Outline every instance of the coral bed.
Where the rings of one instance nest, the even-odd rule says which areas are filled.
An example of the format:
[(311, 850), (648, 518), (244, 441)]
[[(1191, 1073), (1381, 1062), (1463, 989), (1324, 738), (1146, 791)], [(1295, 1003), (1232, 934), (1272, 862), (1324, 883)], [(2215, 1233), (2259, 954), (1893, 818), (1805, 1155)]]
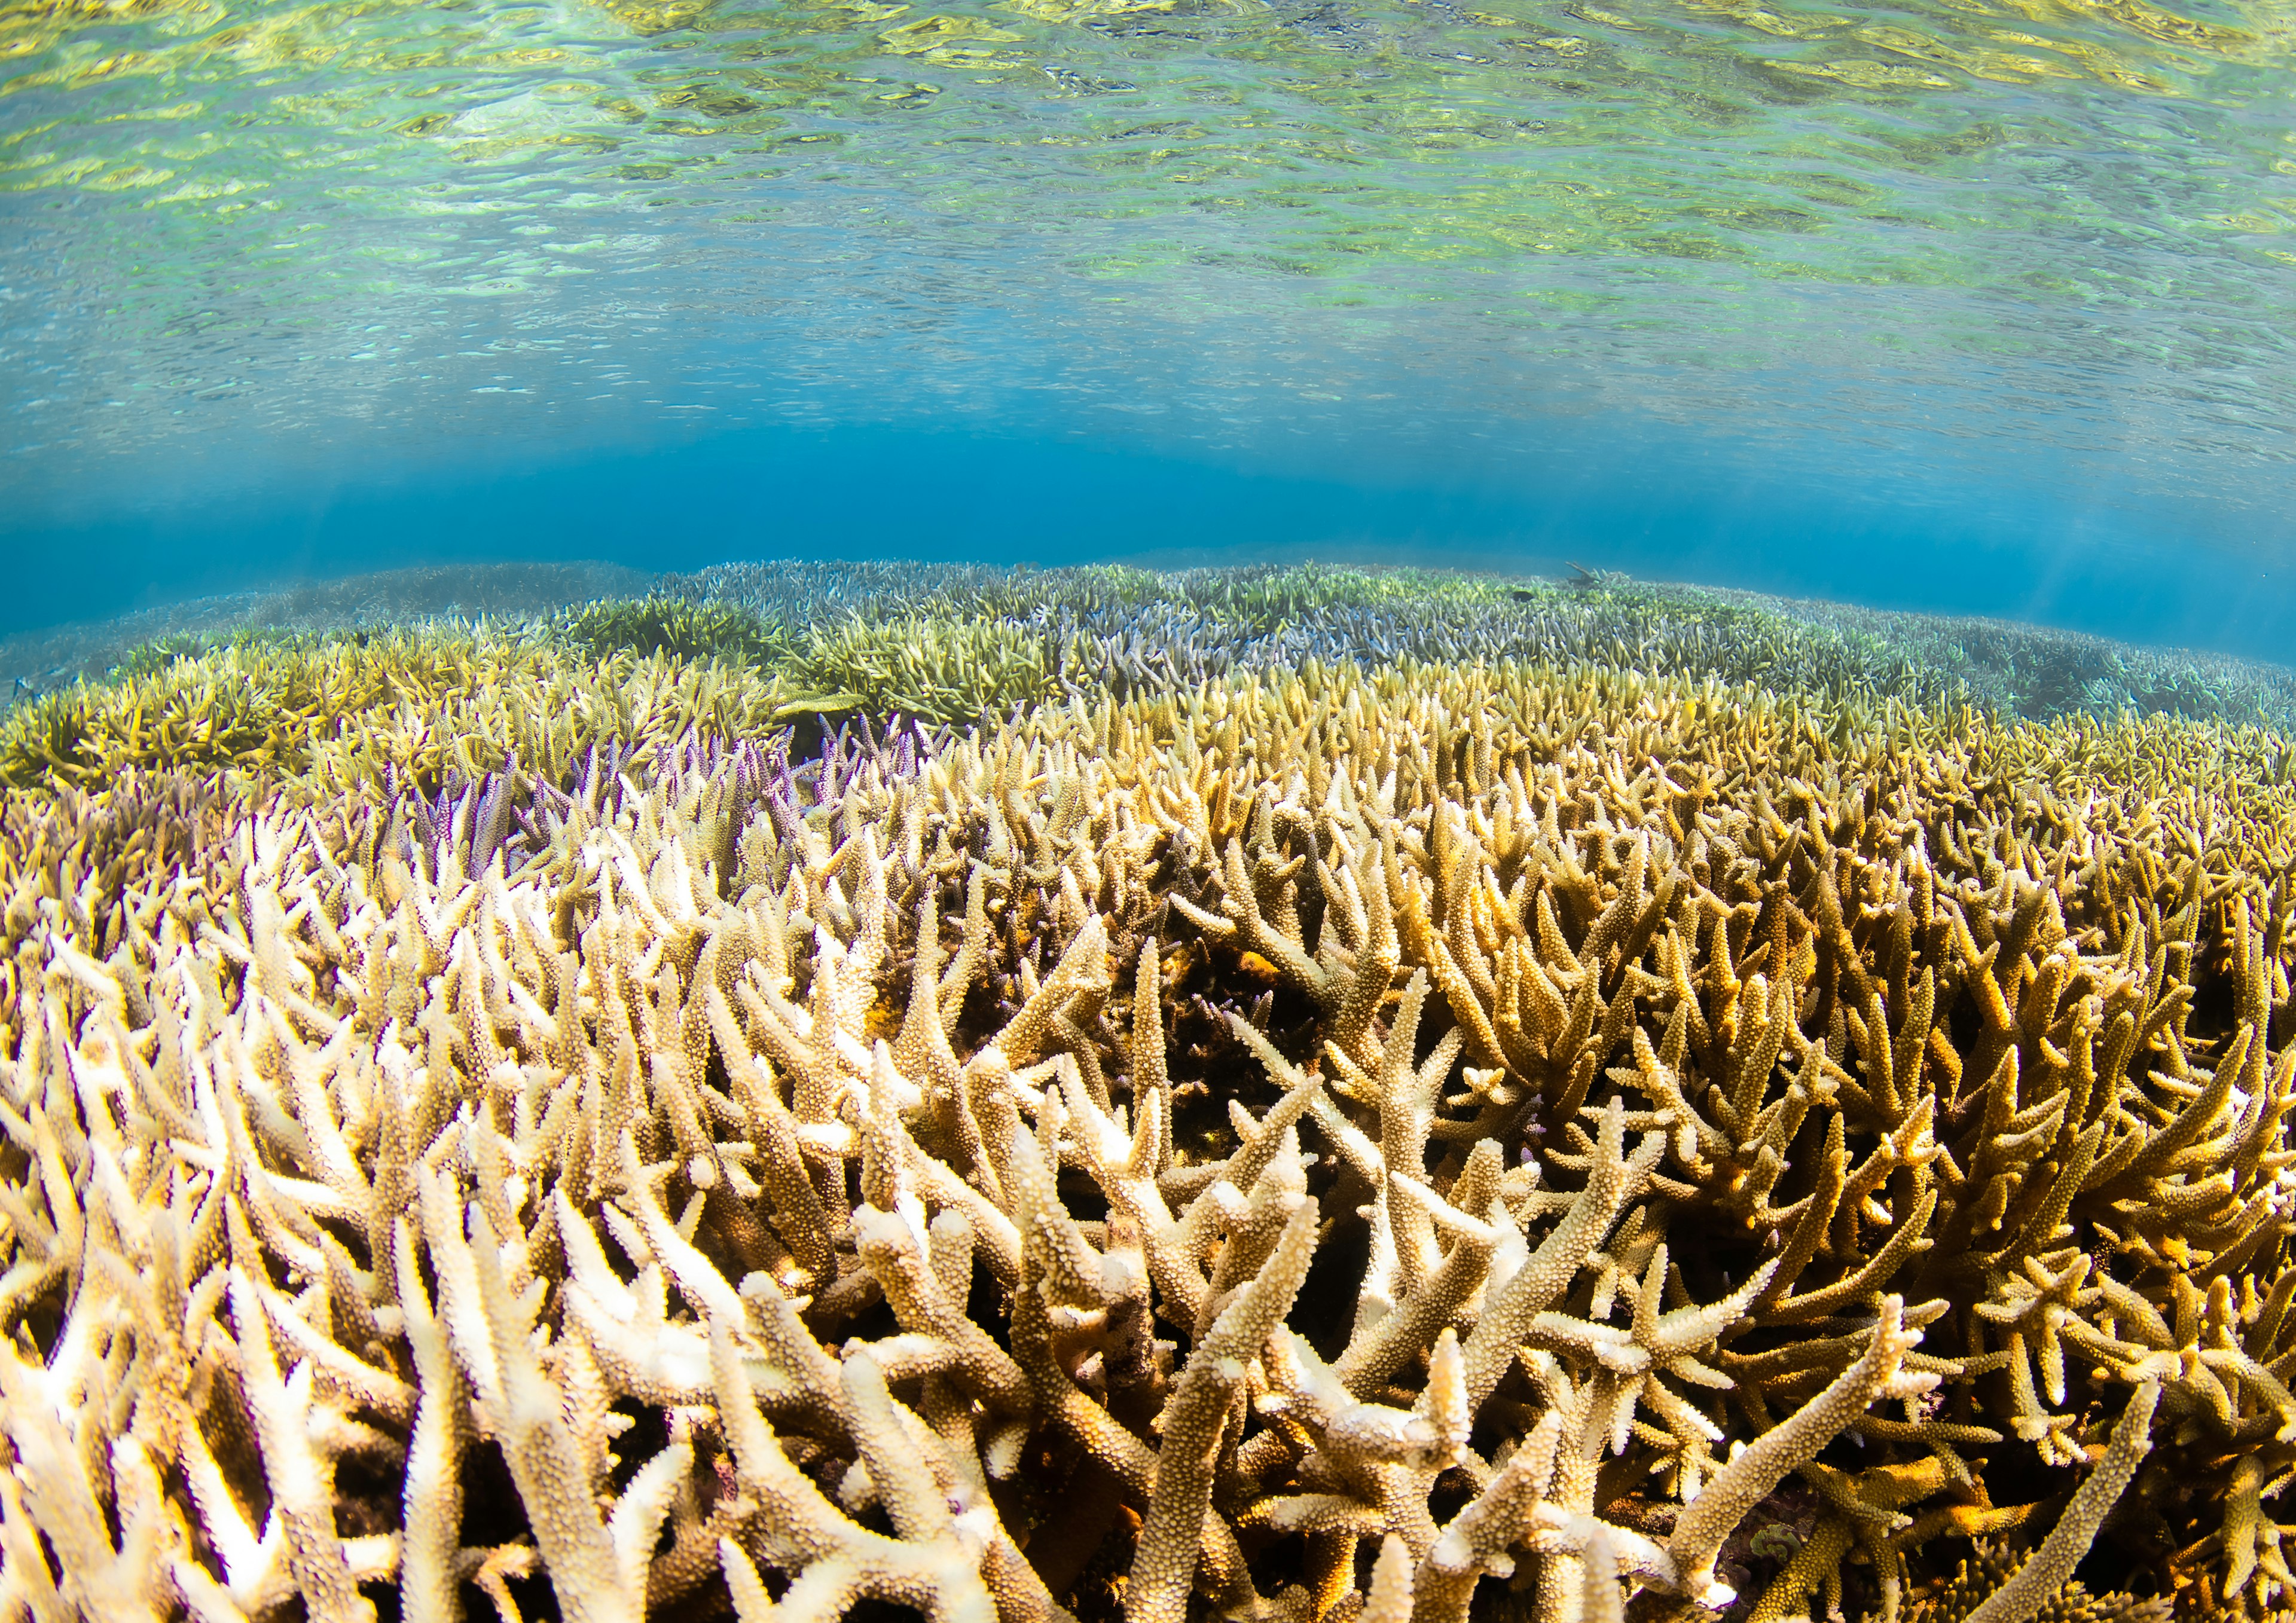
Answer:
[(1858, 1616), (1941, 1622), (2285, 1616), (2296, 1595), (2273, 1502), (2296, 1469), (2289, 982), (2294, 794), (2271, 736), (2166, 719), (2011, 725), (1584, 669), (1332, 666), (1119, 696), (1077, 692), (964, 731), (819, 725), (755, 676), (618, 654), (532, 674), (361, 706), (217, 777), (125, 769), (94, 793), (47, 776), (0, 807), (0, 1618), (15, 1619), (805, 1619), (914, 1610), (941, 1623), (1254, 1619), (1300, 1623)]
[[(2007, 720), (2128, 711), (2296, 729), (2296, 671), (2215, 654), (2140, 648), (2029, 624), (1879, 611), (1578, 569), (1562, 579), (1383, 568), (1249, 566), (1167, 571), (1097, 565), (1037, 570), (900, 561), (774, 561), (650, 578), (603, 564), (439, 566), (209, 599), (102, 622), (0, 638), (0, 717), (25, 704), (41, 711), (28, 731), (67, 734), (88, 722), (75, 679), (164, 673), (172, 660), (236, 647), (257, 665), (318, 645), (453, 627), (545, 650), (720, 659), (779, 675), (797, 695), (957, 722), (1052, 694), (1151, 692), (1229, 676), (1327, 663), (1521, 661), (1603, 666), (1840, 698), (1969, 707)], [(0, 776), (28, 729), (20, 719), (0, 725)]]

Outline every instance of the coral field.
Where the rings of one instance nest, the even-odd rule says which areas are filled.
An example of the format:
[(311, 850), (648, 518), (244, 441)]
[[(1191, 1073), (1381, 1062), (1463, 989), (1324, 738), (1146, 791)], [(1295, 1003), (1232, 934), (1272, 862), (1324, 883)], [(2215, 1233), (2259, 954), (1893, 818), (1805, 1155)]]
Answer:
[(1165, 571), (1095, 565), (1038, 570), (915, 562), (783, 560), (648, 578), (608, 565), (465, 565), (388, 572), (141, 611), (117, 620), (0, 639), (0, 710), (44, 702), (40, 732), (72, 725), (75, 680), (144, 676), (221, 650), (292, 657), (324, 641), (426, 631), (488, 632), (537, 658), (549, 652), (714, 659), (785, 680), (791, 698), (960, 723), (1054, 693), (1150, 692), (1221, 676), (1335, 663), (1521, 661), (1638, 669), (1649, 675), (1758, 683), (1773, 693), (1968, 707), (2006, 719), (2130, 711), (2296, 728), (2296, 671), (2218, 655), (2144, 649), (2028, 624), (1877, 611), (1571, 568), (1564, 580), (1406, 569), (1262, 565)]
[[(922, 1613), (939, 1623), (1897, 1619), (1939, 1623), (2288, 1617), (2296, 1599), (2275, 1501), (2296, 1472), (2292, 950), (2296, 796), (2273, 734), (2166, 717), (2029, 722), (1578, 667), (1301, 661), (1295, 671), (1056, 683), (1004, 641), (889, 616), (811, 643), (804, 672), (476, 633), (302, 645), (266, 657), (262, 714), (235, 722), (216, 652), (76, 693), (99, 724), (18, 754), (0, 823), (0, 1619), (784, 1620)], [(1005, 712), (962, 727), (832, 717), (875, 708), (824, 689), (889, 668)]]

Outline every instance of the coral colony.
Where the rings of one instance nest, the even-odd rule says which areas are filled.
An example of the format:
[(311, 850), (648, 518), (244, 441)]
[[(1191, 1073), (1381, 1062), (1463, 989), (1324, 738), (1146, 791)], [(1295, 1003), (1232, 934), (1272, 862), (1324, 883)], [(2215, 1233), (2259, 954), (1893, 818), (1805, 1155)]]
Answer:
[[(2289, 973), (2296, 798), (2272, 734), (2169, 716), (2037, 720), (1575, 660), (1539, 665), (1305, 656), (1291, 669), (1198, 668), (1186, 637), (1128, 642), (1104, 681), (1045, 666), (1031, 611), (870, 610), (810, 643), (700, 599), (606, 603), (529, 628), (447, 627), (199, 649), (20, 709), (5, 729), (0, 831), (0, 1619), (30, 1622), (931, 1619), (932, 1623), (1437, 1623), (1859, 1618), (1947, 1623), (2289, 1617), (2296, 1601), (2276, 1501), (2296, 1470)], [(1436, 627), (1448, 599), (1404, 582), (1396, 613)], [(1273, 611), (1262, 636), (1343, 606)]]

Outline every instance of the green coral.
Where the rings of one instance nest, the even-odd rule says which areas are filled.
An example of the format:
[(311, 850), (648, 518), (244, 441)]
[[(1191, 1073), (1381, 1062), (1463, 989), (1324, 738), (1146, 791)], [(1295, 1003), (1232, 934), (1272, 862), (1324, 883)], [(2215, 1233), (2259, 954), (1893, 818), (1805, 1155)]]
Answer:
[(96, 788), (130, 769), (180, 769), (269, 783), (300, 782), (313, 793), (339, 793), (393, 776), (426, 785), (496, 768), (514, 755), (528, 769), (557, 778), (589, 746), (616, 741), (639, 760), (690, 729), (729, 736), (762, 728), (790, 693), (774, 676), (720, 661), (613, 651), (592, 660), (539, 632), (439, 625), (381, 635), (357, 633), (263, 643), (248, 640), (169, 659), (123, 661), (124, 675), (49, 693), (0, 721), (0, 783)]
[(1521, 594), (1500, 579), (1415, 569), (1372, 570), (1318, 565), (1311, 561), (1296, 566), (1195, 570), (1176, 577), (1177, 596), (1214, 618), (1260, 635), (1278, 631), (1313, 614), (1405, 604), (1459, 609), (1492, 605), (1519, 599)]
[(234, 649), (212, 657), (188, 655), (130, 661), (124, 679), (99, 685), (78, 685), (45, 695), (11, 718), (0, 734), (0, 780), (20, 786), (45, 777), (78, 787), (95, 787), (127, 768), (173, 766), (205, 771), (269, 763), (289, 747), (298, 723), (315, 708), (316, 697), (271, 663)]
[(229, 643), (229, 639), (197, 632), (177, 632), (132, 646), (120, 654), (105, 673), (109, 679), (122, 680), (155, 675), (170, 668), (178, 659), (195, 658)]
[[(620, 653), (687, 660), (720, 660), (758, 668), (783, 680), (792, 694), (777, 708), (783, 718), (803, 712), (898, 714), (941, 724), (971, 721), (1049, 694), (1061, 672), (1046, 637), (1021, 622), (1047, 600), (1035, 576), (1019, 571), (927, 594), (924, 608), (886, 619), (858, 611), (800, 637), (778, 616), (724, 600), (661, 595), (594, 602), (557, 619), (552, 635), (576, 651), (599, 660)], [(1106, 569), (1062, 572), (1060, 598), (1108, 611), (1148, 600), (1158, 588), (1156, 577), (1137, 570)]]
[(653, 593), (643, 598), (603, 600), (564, 613), (554, 621), (554, 630), (571, 646), (595, 659), (622, 651), (640, 655), (665, 654), (682, 659), (714, 659), (762, 667), (775, 665), (793, 653), (797, 642), (784, 624), (750, 609), (722, 601), (698, 601)]
[(933, 723), (964, 723), (1050, 695), (1058, 667), (1045, 635), (1010, 619), (920, 613), (884, 621), (854, 616), (796, 640), (777, 620), (743, 606), (657, 597), (604, 601), (527, 627), (439, 624), (390, 633), (266, 634), (175, 637), (130, 649), (104, 677), (45, 694), (0, 720), (0, 784), (96, 787), (127, 770), (170, 768), (342, 787), (398, 773), (422, 783), (494, 769), (514, 755), (529, 767), (555, 775), (588, 746), (611, 740), (645, 751), (691, 728), (734, 737), (807, 712), (898, 714)]
[(857, 617), (816, 633), (788, 670), (792, 680), (807, 693), (847, 695), (855, 709), (880, 716), (898, 714), (924, 721), (948, 724), (966, 722), (1046, 697), (1054, 691), (1057, 664), (1042, 635), (1010, 620), (920, 616), (877, 623)]

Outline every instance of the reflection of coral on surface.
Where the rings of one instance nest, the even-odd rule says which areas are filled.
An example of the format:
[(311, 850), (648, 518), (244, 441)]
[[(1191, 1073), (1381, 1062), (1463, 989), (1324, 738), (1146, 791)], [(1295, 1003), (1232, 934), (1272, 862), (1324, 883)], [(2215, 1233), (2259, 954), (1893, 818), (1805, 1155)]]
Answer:
[(9, 1618), (441, 1619), (823, 1618), (882, 1603), (945, 1619), (1377, 1619), (1869, 1616), (1961, 1619), (2259, 1616), (2295, 1601), (2272, 1503), (2296, 1464), (2286, 1115), (2296, 1095), (2287, 1010), (2287, 791), (2231, 734), (2173, 724), (2007, 729), (1898, 715), (1891, 737), (1839, 742), (1828, 712), (1628, 677), (1420, 669), (1051, 704), (972, 736), (834, 734), (819, 761), (686, 738), (489, 758), (454, 782), (383, 761), (275, 793), (131, 776), (103, 793), (13, 791), (0, 822), (0, 1604)]

